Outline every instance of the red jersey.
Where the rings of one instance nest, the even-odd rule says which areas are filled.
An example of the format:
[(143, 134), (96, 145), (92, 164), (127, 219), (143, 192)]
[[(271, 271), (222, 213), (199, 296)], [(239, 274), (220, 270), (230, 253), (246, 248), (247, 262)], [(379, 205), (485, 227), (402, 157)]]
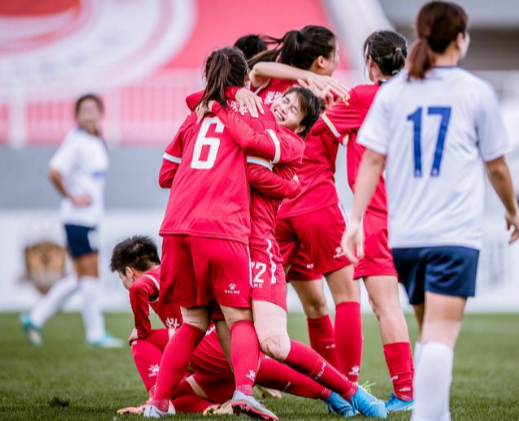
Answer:
[(298, 83), (293, 80), (270, 79), (267, 85), (254, 89), (254, 87), (250, 88), (262, 99), (264, 104), (269, 108), (276, 99), (279, 98), (284, 94), (286, 90)]
[(319, 134), (315, 134), (313, 128), (306, 140), (306, 144), (302, 166), (298, 169), (297, 173), (301, 186), (301, 193), (293, 199), (284, 201), (279, 211), (278, 217), (283, 219), (289, 218), (303, 214), (329, 206), (339, 202), (339, 198), (335, 186), (335, 165), (339, 144), (339, 140), (332, 134), (324, 131)]
[[(247, 244), (250, 233), (250, 201), (245, 152), (263, 155), (266, 148), (274, 156), (276, 147), (271, 139), (267, 139), (267, 145), (261, 144), (265, 139), (259, 139), (259, 143), (244, 141), (241, 146), (232, 139), (224, 125), (216, 115), (207, 115), (198, 124), (196, 114), (192, 113), (185, 121), (175, 137), (166, 149), (159, 177), (159, 183), (163, 188), (171, 187), (166, 213), (160, 231), (160, 235), (181, 234), (238, 241)], [(259, 132), (276, 128), (275, 120), (254, 119), (247, 112), (242, 118), (252, 127)], [(229, 112), (238, 112), (238, 105), (235, 101), (231, 101), (228, 108)], [(223, 108), (217, 102), (212, 109), (215, 114)]]
[(149, 316), (149, 307), (151, 307), (167, 328), (177, 329), (182, 323), (182, 317), (179, 305), (169, 303), (164, 305), (158, 301), (160, 286), (160, 265), (156, 268), (148, 271), (140, 277), (136, 279), (130, 288), (129, 294), (132, 311), (134, 315), (135, 328), (137, 329), (138, 337), (142, 339), (147, 337), (151, 332), (152, 328)]
[[(341, 139), (347, 136), (347, 166), (348, 182), (353, 192), (354, 190), (356, 179), (365, 149), (365, 147), (357, 143), (357, 134), (366, 116), (380, 86), (379, 84), (372, 84), (368, 85), (359, 85), (350, 90), (349, 94), (343, 100), (326, 111), (317, 122), (313, 129), (317, 134), (328, 133), (334, 135), (337, 139)], [(367, 209), (377, 212), (387, 214), (387, 200), (385, 184), (383, 175), (381, 175), (375, 191), (369, 204)]]
[[(280, 126), (264, 131), (256, 131), (238, 116), (234, 113), (220, 110), (215, 113), (220, 119), (233, 139), (240, 143), (254, 144), (261, 157), (248, 156), (250, 182), (252, 186), (251, 195), (251, 238), (261, 238), (274, 237), (275, 226), (278, 209), (284, 197), (292, 195), (290, 191), (293, 187), (292, 180), (302, 161), (305, 145), (304, 141), (292, 131)], [(275, 121), (274, 117), (268, 108), (260, 119)], [(273, 179), (271, 171), (277, 176)], [(286, 196), (278, 197), (285, 192)], [(273, 184), (269, 185), (273, 180)]]

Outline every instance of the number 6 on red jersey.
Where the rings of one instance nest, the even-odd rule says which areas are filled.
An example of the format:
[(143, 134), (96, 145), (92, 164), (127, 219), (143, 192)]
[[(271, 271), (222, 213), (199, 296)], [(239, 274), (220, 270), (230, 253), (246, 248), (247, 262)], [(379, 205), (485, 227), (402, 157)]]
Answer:
[[(214, 130), (215, 133), (223, 133), (225, 127), (218, 117), (206, 117), (203, 121), (194, 146), (193, 156), (191, 164), (191, 168), (196, 169), (210, 169), (214, 166), (221, 140), (219, 138), (207, 136), (209, 130), (212, 124), (216, 126)], [(201, 156), (204, 146), (208, 146), (209, 148), (206, 160), (201, 160)]]

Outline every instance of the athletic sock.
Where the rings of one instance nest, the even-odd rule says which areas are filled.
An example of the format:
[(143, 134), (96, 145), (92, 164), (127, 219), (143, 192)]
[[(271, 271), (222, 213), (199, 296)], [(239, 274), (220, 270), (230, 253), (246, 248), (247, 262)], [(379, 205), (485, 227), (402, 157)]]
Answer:
[(259, 344), (253, 322), (248, 321), (241, 321), (234, 324), (230, 329), (231, 335), (231, 357), (235, 379), (236, 389), (247, 395), (252, 395), (252, 391), (254, 384), (259, 363)]
[(76, 276), (74, 275), (62, 279), (55, 283), (47, 293), (37, 304), (30, 313), (30, 319), (32, 324), (38, 328), (42, 328), (48, 319), (57, 313), (61, 308), (63, 304), (78, 288), (78, 282)]
[(105, 334), (104, 317), (102, 312), (100, 298), (99, 294), (100, 290), (100, 283), (98, 278), (87, 276), (79, 278), (79, 290), (82, 296), (82, 303), (81, 310), (83, 321), (85, 328), (87, 341), (93, 343), (101, 340)]
[(318, 353), (335, 367), (341, 369), (340, 362), (336, 347), (334, 328), (331, 319), (329, 315), (328, 315), (312, 319), (311, 318), (307, 318), (309, 337), (311, 347), (318, 352)]
[(400, 342), (384, 345), (384, 354), (393, 385), (394, 392), (397, 398), (408, 401), (413, 399), (413, 364), (410, 342)]
[(453, 358), (453, 349), (442, 343), (429, 342), (422, 345), (420, 360), (419, 365), (417, 366), (414, 384), (415, 398), (415, 404), (411, 421), (447, 420), (450, 418), (448, 401), (449, 403), (450, 388), (452, 380)]
[(194, 326), (187, 324), (183, 324), (169, 341), (164, 351), (160, 365), (159, 373), (157, 377), (155, 394), (153, 398), (153, 402), (163, 406), (158, 408), (163, 411), (167, 411), (169, 406), (169, 399), (173, 394), (174, 390), (183, 378), (190, 361), (195, 348), (204, 337), (205, 332)]
[(160, 364), (162, 356), (162, 352), (153, 344), (145, 340), (140, 339), (132, 342), (131, 350), (134, 362), (147, 391), (150, 392), (156, 382)]
[(317, 382), (338, 393), (349, 401), (351, 397), (357, 392), (357, 386), (346, 378), (335, 368), (331, 365), (313, 349), (299, 342), (291, 340), (291, 349), (284, 363), (292, 367), (298, 371), (310, 377)]
[(286, 365), (270, 358), (266, 357), (262, 357), (260, 362), (260, 367), (257, 374), (256, 383), (262, 386), (282, 391), (298, 396), (314, 399), (319, 399), (326, 400), (331, 394), (331, 390), (317, 383), (309, 377), (298, 372)]
[(362, 331), (362, 322), (360, 308), (360, 303), (356, 302), (345, 302), (336, 306), (335, 325), (335, 338), (337, 346), (337, 350), (340, 357), (340, 367), (349, 380), (353, 382), (358, 382), (360, 372), (363, 342)]

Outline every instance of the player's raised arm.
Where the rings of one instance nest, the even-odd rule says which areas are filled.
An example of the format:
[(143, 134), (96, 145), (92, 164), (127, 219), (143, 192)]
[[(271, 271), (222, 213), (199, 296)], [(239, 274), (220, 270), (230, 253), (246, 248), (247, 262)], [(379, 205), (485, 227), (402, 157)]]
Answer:
[(260, 157), (247, 157), (248, 167), (248, 171), (249, 181), (252, 186), (261, 193), (267, 196), (280, 199), (297, 197), (301, 190), (301, 186), (296, 176), (292, 180), (287, 180), (279, 176), (272, 171), (272, 164)]

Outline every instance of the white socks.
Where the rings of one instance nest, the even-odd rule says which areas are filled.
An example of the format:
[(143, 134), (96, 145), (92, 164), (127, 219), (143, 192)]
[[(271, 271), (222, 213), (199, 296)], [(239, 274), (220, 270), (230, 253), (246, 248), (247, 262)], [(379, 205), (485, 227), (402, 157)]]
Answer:
[(45, 296), (40, 300), (30, 313), (30, 320), (36, 327), (41, 328), (43, 327), (47, 320), (57, 313), (61, 308), (64, 303), (79, 287), (77, 279), (75, 275), (73, 275), (62, 279), (52, 286)]
[(450, 421), (449, 403), (450, 389), (452, 380), (453, 360), (453, 349), (442, 343), (434, 342), (429, 342), (424, 344), (420, 344), (420, 349), (415, 344), (415, 361), (418, 363), (416, 367), (414, 383), (415, 403), (411, 421)]
[(79, 283), (79, 289), (82, 296), (82, 306), (81, 311), (86, 332), (86, 337), (88, 342), (96, 342), (102, 339), (105, 335), (104, 318), (101, 308), (100, 297), (99, 298), (100, 283), (97, 277), (82, 277)]

